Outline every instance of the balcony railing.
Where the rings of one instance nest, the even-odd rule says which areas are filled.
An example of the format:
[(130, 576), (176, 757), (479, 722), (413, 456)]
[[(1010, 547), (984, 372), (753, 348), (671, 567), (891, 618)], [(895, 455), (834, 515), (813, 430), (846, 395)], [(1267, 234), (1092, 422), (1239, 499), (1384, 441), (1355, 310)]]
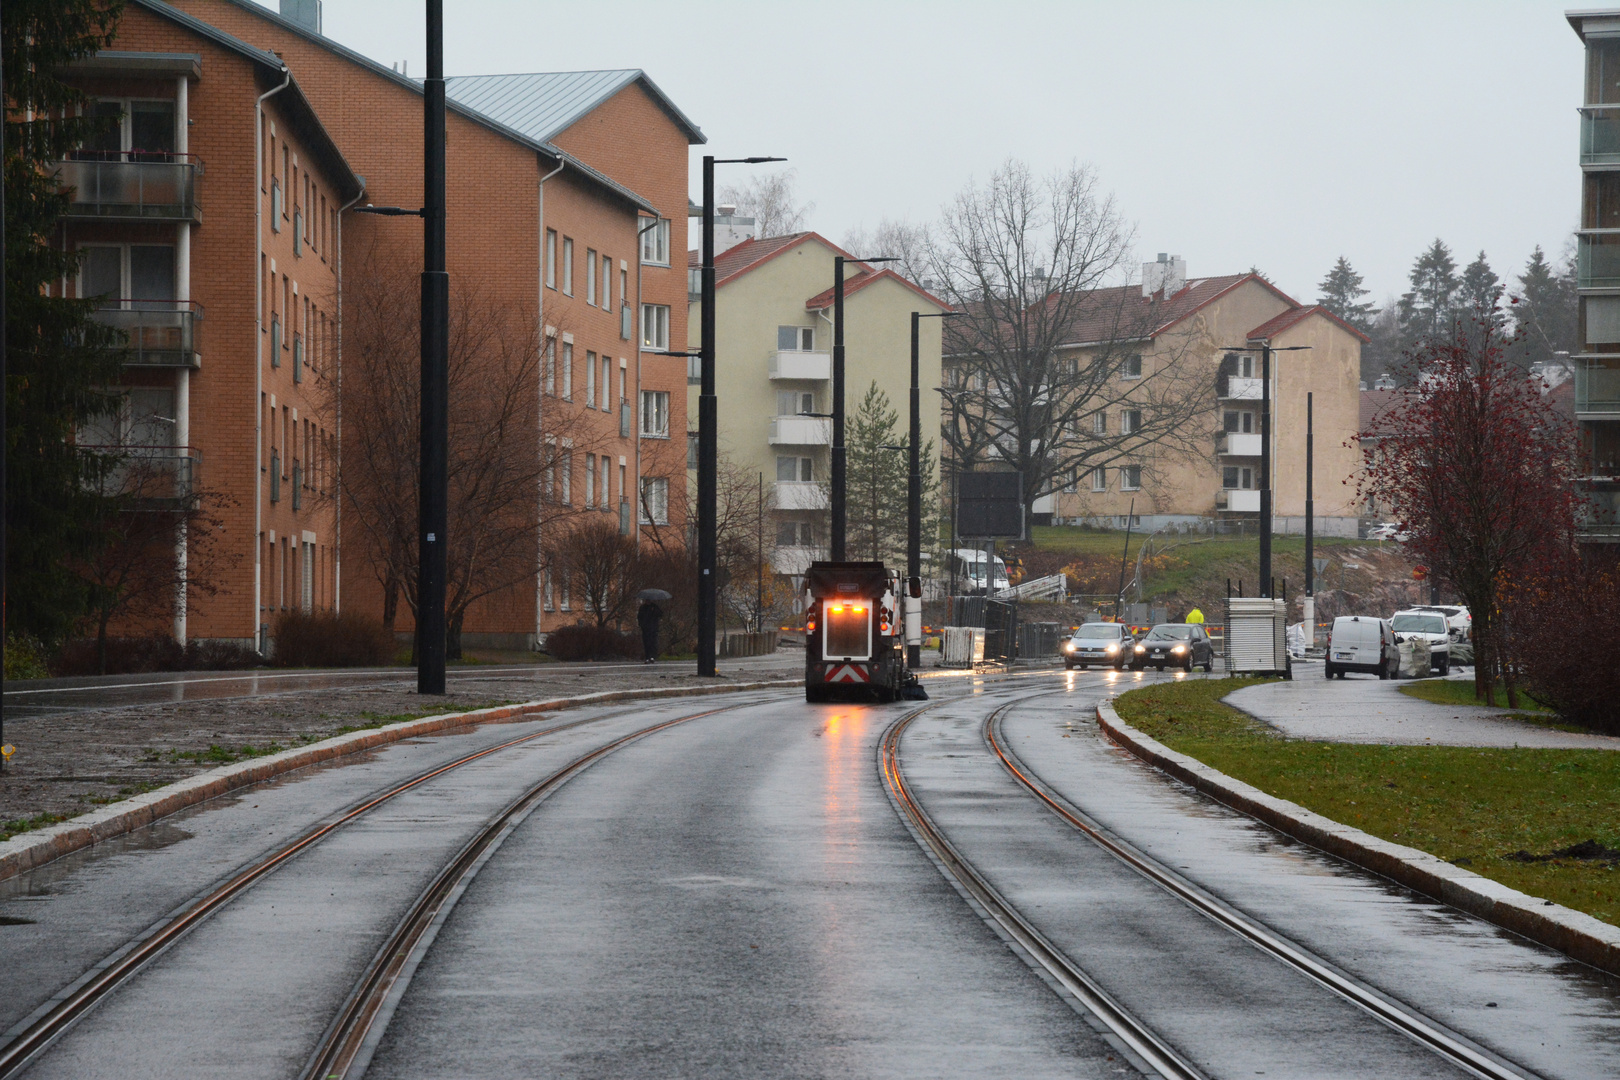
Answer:
[(773, 444), (802, 445), (830, 445), (831, 435), (831, 425), (829, 419), (804, 416), (776, 416), (769, 419), (768, 443)]
[(194, 341), (194, 324), (203, 314), (200, 306), (187, 302), (135, 300), (104, 300), (105, 305), (93, 313), (94, 320), (117, 331), (119, 347), (127, 350), (125, 362), (131, 366), (200, 368), (200, 363)]
[(1582, 493), (1585, 499), (1577, 526), (1578, 534), (1583, 538), (1591, 540), (1620, 541), (1620, 485), (1605, 483), (1587, 487)]
[(778, 351), (772, 354), (768, 363), (770, 379), (827, 380), (831, 378), (831, 359), (829, 353), (821, 352)]
[(1218, 397), (1222, 399), (1259, 401), (1262, 396), (1262, 379), (1224, 375), (1218, 377), (1217, 387)]
[(119, 461), (101, 477), (97, 486), (103, 496), (123, 498), (135, 510), (177, 510), (194, 500), (200, 484), (201, 452), (194, 447), (176, 446), (80, 445), (81, 449), (116, 457)]
[(1585, 165), (1620, 164), (1620, 105), (1588, 106), (1581, 109), (1581, 153), (1580, 164)]
[(1256, 433), (1241, 433), (1229, 432), (1224, 435), (1220, 453), (1227, 456), (1256, 457), (1261, 455), (1261, 436)]
[(203, 170), (200, 161), (188, 155), (158, 154), (147, 155), (110, 153), (82, 155), (57, 163), (57, 174), (62, 185), (73, 190), (67, 217), (103, 220), (178, 221), (201, 221), (195, 196), (195, 177)]
[(1575, 405), (1577, 413), (1611, 413), (1620, 414), (1620, 358), (1588, 358), (1576, 361), (1575, 380)]
[(1620, 230), (1582, 230), (1577, 236), (1577, 287), (1582, 288), (1620, 287)]
[(1260, 508), (1260, 494), (1259, 490), (1243, 489), (1222, 489), (1217, 500), (1217, 507), (1229, 512), (1258, 513)]
[(828, 509), (827, 492), (821, 483), (814, 481), (777, 481), (775, 487), (775, 509), (785, 511), (815, 511)]

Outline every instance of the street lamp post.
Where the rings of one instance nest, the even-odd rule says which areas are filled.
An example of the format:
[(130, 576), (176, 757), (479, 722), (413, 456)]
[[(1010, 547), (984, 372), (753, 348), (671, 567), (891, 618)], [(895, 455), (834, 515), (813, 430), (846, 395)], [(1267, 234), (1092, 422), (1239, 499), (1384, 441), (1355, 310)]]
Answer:
[(957, 593), (956, 549), (957, 545), (957, 497), (960, 465), (956, 445), (959, 427), (959, 395), (962, 391), (939, 387), (934, 390), (944, 396), (951, 406), (951, 436), (950, 440), (952, 456), (950, 506), (950, 552), (948, 560), (951, 570), (950, 596), (954, 597)]
[(1315, 647), (1314, 581), (1314, 519), (1313, 476), (1314, 456), (1313, 393), (1307, 392), (1307, 415), (1305, 468), (1304, 595), (1302, 603), (1302, 612), (1308, 646)]
[(921, 313), (913, 310), (910, 325), (910, 357), (908, 485), (907, 578), (908, 595), (906, 599), (907, 617), (906, 623), (908, 668), (920, 667), (920, 640), (914, 643), (912, 639), (920, 636), (920, 599), (917, 603), (918, 632), (913, 634), (911, 625), (911, 598), (909, 591), (913, 582), (920, 583), (921, 501), (920, 447), (921, 441), (920, 376), (920, 323), (923, 318), (944, 318), (956, 316), (958, 312)]
[(699, 400), (698, 509), (698, 676), (713, 677), (716, 673), (715, 640), (717, 605), (717, 540), (718, 452), (715, 353), (716, 343), (714, 220), (715, 205), (714, 165), (735, 163), (754, 164), (787, 160), (779, 157), (751, 157), (739, 159), (720, 159), (706, 155), (703, 159), (703, 207), (701, 241), (701, 382)]
[(831, 478), (830, 536), (831, 560), (838, 563), (846, 560), (846, 492), (847, 488), (846, 450), (844, 438), (845, 416), (844, 275), (846, 262), (867, 263), (899, 261), (897, 257), (884, 257), (856, 259), (840, 255), (834, 258), (834, 343), (832, 353), (832, 441), (830, 450)]
[(1271, 355), (1277, 352), (1310, 350), (1312, 346), (1298, 346), (1273, 348), (1267, 339), (1259, 348), (1253, 346), (1229, 347), (1224, 350), (1230, 352), (1260, 352), (1262, 357), (1261, 440), (1259, 547), (1259, 595), (1271, 598), (1274, 592), (1271, 573), (1272, 559), (1272, 535), (1271, 442), (1270, 434), (1271, 412)]

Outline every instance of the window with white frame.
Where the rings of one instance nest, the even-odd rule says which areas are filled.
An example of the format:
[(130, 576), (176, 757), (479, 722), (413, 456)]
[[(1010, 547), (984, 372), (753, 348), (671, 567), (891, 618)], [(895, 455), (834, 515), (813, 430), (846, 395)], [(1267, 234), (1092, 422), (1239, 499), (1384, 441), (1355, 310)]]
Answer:
[(814, 327), (796, 326), (778, 326), (778, 343), (777, 347), (779, 351), (795, 351), (810, 352), (814, 351), (814, 344), (815, 332)]
[(668, 524), (668, 479), (659, 477), (642, 477), (640, 485), (640, 508), (639, 519), (641, 524)]
[(564, 237), (563, 243), (561, 277), (562, 281), (561, 291), (566, 294), (572, 296), (574, 291), (573, 282), (574, 242), (572, 238)]
[(599, 507), (603, 510), (608, 510), (612, 508), (610, 485), (611, 481), (611, 460), (608, 455), (602, 455), (599, 460)]
[(557, 232), (553, 229), (546, 229), (545, 261), (545, 284), (549, 287), (555, 289), (557, 284)]
[(585, 484), (584, 505), (588, 509), (596, 505), (596, 484), (597, 456), (593, 453), (587, 453), (585, 471)]
[(586, 377), (585, 406), (592, 409), (596, 408), (596, 352), (587, 349), (586, 356)]
[(612, 388), (611, 375), (611, 358), (605, 354), (600, 359), (601, 377), (599, 381), (600, 399), (600, 408), (604, 411), (609, 411), (611, 407), (611, 392)]
[(644, 304), (642, 308), (642, 348), (666, 351), (669, 347), (669, 330), (670, 308), (666, 305)]
[(565, 400), (572, 400), (573, 348), (573, 343), (565, 340), (562, 346), (562, 355), (561, 372), (562, 390), (561, 397)]
[(1121, 411), (1121, 423), (1120, 427), (1121, 433), (1127, 435), (1135, 433), (1140, 430), (1142, 422), (1142, 415), (1140, 410), (1134, 409), (1126, 409)]
[(1120, 467), (1121, 491), (1131, 491), (1140, 490), (1141, 484), (1141, 465), (1129, 465)]
[(813, 414), (816, 410), (814, 393), (809, 391), (793, 391), (789, 390), (777, 392), (777, 415), (784, 416)]
[(1122, 378), (1131, 379), (1141, 378), (1142, 372), (1142, 356), (1134, 353), (1126, 356), (1121, 367)]
[(1062, 488), (1064, 492), (1074, 492), (1077, 488), (1077, 473), (1075, 469), (1071, 468), (1065, 471)]
[(1094, 492), (1102, 492), (1107, 490), (1107, 471), (1106, 467), (1097, 467), (1091, 471), (1091, 490)]
[(668, 266), (670, 256), (670, 220), (660, 219), (654, 225), (642, 233), (641, 258), (643, 263)]
[(1253, 488), (1253, 468), (1226, 466), (1223, 470), (1223, 488), (1230, 489), (1247, 490)]
[(551, 569), (542, 570), (542, 587), (543, 611), (554, 611), (554, 601), (552, 577)]
[(689, 470), (698, 468), (699, 460), (699, 448), (700, 444), (699, 437), (696, 433), (688, 433), (687, 440), (687, 466)]
[(555, 397), (556, 391), (556, 343), (555, 338), (547, 338), (543, 358), (543, 369), (544, 393)]
[(568, 449), (561, 451), (559, 469), (560, 474), (559, 497), (559, 502), (564, 505), (571, 505), (572, 450)]
[(643, 390), (641, 394), (641, 423), (640, 434), (644, 437), (669, 438), (669, 420), (670, 394), (666, 391), (655, 391)]
[(813, 458), (780, 455), (776, 457), (777, 473), (777, 481), (782, 482), (809, 481), (814, 480)]
[(595, 249), (588, 248), (585, 261), (586, 273), (586, 303), (593, 306), (597, 304), (597, 280), (596, 276), (597, 254)]
[(570, 571), (565, 569), (560, 573), (561, 594), (559, 607), (561, 611), (571, 611), (571, 576)]
[(815, 543), (813, 523), (805, 521), (781, 521), (777, 527), (777, 545), (781, 547), (813, 547)]
[(1223, 418), (1223, 428), (1226, 433), (1252, 433), (1254, 429), (1254, 413), (1249, 411), (1225, 410)]
[(1107, 416), (1105, 410), (1098, 410), (1093, 415), (1092, 429), (1094, 434), (1103, 435), (1107, 434)]
[(600, 296), (600, 305), (603, 310), (612, 310), (612, 259), (604, 253), (601, 257), (600, 264), (601, 291)]

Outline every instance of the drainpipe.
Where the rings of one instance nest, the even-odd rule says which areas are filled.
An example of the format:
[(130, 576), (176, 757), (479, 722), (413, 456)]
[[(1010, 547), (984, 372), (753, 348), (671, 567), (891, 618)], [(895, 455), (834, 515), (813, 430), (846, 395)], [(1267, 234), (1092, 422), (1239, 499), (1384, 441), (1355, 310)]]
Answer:
[[(539, 333), (540, 366), (537, 396), (540, 403), (537, 436), (543, 451), (544, 386), (547, 340), (545, 332), (546, 324), (544, 315), (547, 265), (544, 189), (545, 183), (563, 171), (567, 160), (559, 157), (557, 167), (539, 178), (537, 189), (537, 218), (538, 264), (537, 285), (537, 316)], [(543, 471), (537, 482), (537, 503), (534, 647), (537, 652), (543, 631), (544, 599), (542, 524), (545, 479)]]
[[(187, 525), (183, 516), (176, 526), (175, 546), (176, 592), (172, 632), (176, 642), (183, 647), (187, 643), (188, 557)], [(176, 228), (176, 292), (177, 310), (189, 310), (191, 263), (191, 222), (181, 222)], [(190, 368), (182, 366), (176, 372), (175, 397), (175, 444), (186, 449), (190, 442), (189, 413)], [(176, 153), (183, 156), (189, 153), (189, 85), (187, 76), (181, 74), (176, 82)]]
[(267, 643), (258, 631), (262, 597), (263, 549), (262, 541), (263, 523), (263, 392), (264, 302), (262, 219), (266, 195), (262, 194), (264, 187), (264, 121), (263, 104), (270, 97), (284, 90), (291, 82), (291, 71), (283, 65), (284, 82), (256, 98), (255, 183), (261, 187), (261, 193), (255, 193), (255, 279), (256, 283), (255, 366), (255, 393), (253, 403), (255, 422), (254, 528), (253, 535), (254, 547), (253, 627), (260, 649)]
[(359, 190), (354, 198), (340, 207), (337, 212), (335, 245), (337, 294), (336, 305), (336, 394), (337, 402), (334, 434), (336, 467), (333, 479), (335, 503), (333, 557), (333, 612), (341, 612), (341, 557), (342, 535), (341, 520), (342, 498), (342, 371), (343, 319), (343, 255), (342, 226), (343, 214), (355, 205), (366, 193), (366, 181), (364, 177), (357, 177), (360, 181)]
[[(643, 346), (644, 342), (641, 334), (643, 273), (643, 266), (640, 254), (644, 234), (656, 227), (662, 218), (654, 214), (651, 223), (638, 229), (634, 253), (637, 257), (636, 302), (632, 315), (632, 340), (636, 357), (635, 397), (633, 403), (633, 428), (635, 440), (634, 498), (633, 523), (639, 553), (641, 544), (640, 523), (640, 481), (642, 477), (642, 437), (640, 429), (640, 395), (642, 388)], [(681, 446), (678, 457), (684, 472), (686, 457), (686, 447)], [(683, 381), (683, 396), (686, 387)], [(683, 431), (683, 440), (688, 434)]]

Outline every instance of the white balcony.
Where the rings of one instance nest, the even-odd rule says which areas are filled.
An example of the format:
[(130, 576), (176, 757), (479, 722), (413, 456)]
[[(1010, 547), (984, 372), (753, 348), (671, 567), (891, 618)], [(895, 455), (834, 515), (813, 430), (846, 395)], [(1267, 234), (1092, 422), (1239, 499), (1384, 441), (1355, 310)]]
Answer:
[(814, 481), (777, 481), (775, 487), (775, 506), (777, 510), (788, 511), (820, 511), (828, 508), (827, 495), (822, 483)]
[[(1220, 493), (1224, 498), (1224, 504), (1219, 507), (1229, 512), (1259, 513), (1260, 508), (1260, 494), (1259, 490), (1234, 489), (1225, 489)], [(1216, 501), (1220, 505), (1221, 499)]]
[(1227, 432), (1224, 437), (1220, 452), (1224, 456), (1257, 457), (1261, 455), (1261, 436), (1257, 433), (1239, 433)]
[(1223, 400), (1246, 400), (1259, 401), (1262, 397), (1262, 380), (1258, 378), (1250, 378), (1232, 376), (1225, 378), (1225, 387), (1219, 395)]
[(772, 354), (769, 360), (769, 379), (826, 380), (831, 379), (830, 353), (820, 352), (779, 351)]
[(831, 424), (829, 419), (805, 416), (776, 416), (769, 419), (768, 442), (773, 445), (808, 445), (821, 446), (830, 445)]

